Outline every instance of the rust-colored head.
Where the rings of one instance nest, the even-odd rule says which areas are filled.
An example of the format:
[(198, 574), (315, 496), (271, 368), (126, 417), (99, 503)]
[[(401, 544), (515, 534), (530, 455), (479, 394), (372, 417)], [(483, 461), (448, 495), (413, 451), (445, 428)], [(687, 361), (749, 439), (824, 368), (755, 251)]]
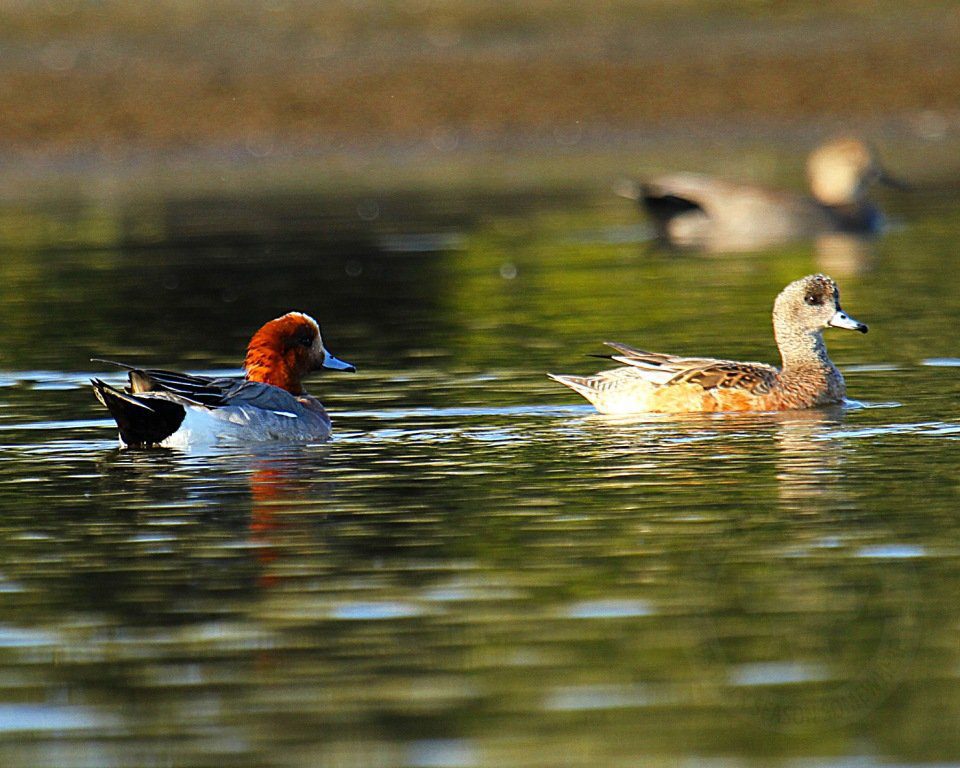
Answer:
[(302, 378), (311, 372), (324, 368), (338, 370), (355, 371), (354, 367), (332, 356), (324, 347), (317, 322), (308, 315), (298, 312), (290, 312), (263, 325), (253, 336), (248, 345), (244, 366), (247, 380), (274, 385), (297, 395), (303, 393)]

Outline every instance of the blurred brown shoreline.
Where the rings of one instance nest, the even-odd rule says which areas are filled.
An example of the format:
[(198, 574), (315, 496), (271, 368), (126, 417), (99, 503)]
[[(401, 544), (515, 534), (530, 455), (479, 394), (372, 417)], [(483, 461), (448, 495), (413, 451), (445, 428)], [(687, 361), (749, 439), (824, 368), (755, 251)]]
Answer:
[(703, 135), (743, 143), (752, 134), (782, 137), (781, 144), (847, 126), (881, 136), (955, 141), (960, 127), (960, 6), (938, 2), (904, 3), (844, 0), (824, 8), (814, 2), (750, 3), (600, 0), (587, 5), (561, 0), (524, 0), (507, 9), (491, 0), (352, 1), (247, 3), (235, 0), (195, 3), (167, 0), (149, 5), (111, 0), (95, 3), (33, 3), (0, 1), (0, 177), (26, 185), (33, 178), (81, 176), (111, 168), (125, 176), (167, 163), (228, 169), (248, 163), (271, 169), (326, 157), (335, 166), (370, 153), (374, 164), (396, 156), (471, 154), (599, 153), (605, 143), (616, 154), (652, 137), (678, 135), (677, 152)]

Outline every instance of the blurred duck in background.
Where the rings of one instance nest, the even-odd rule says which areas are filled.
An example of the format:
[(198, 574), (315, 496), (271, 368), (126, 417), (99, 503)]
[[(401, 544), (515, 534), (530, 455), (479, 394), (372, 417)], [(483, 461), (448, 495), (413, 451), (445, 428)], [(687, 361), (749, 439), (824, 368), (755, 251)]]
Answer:
[(886, 223), (881, 211), (867, 199), (868, 190), (876, 182), (904, 191), (908, 186), (886, 172), (872, 148), (858, 138), (842, 137), (823, 144), (811, 153), (806, 163), (811, 196), (749, 184), (736, 183), (699, 174), (680, 172), (642, 181), (626, 180), (618, 184), (617, 194), (636, 200), (652, 218), (659, 239), (673, 246), (699, 248), (713, 252), (753, 250), (793, 240), (808, 239), (831, 233), (842, 233), (864, 236), (879, 233)]

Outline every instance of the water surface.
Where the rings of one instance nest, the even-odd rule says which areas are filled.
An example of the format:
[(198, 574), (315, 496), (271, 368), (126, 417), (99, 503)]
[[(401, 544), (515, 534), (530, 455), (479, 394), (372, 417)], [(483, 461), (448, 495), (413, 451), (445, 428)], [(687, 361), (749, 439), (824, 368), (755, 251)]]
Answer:
[[(960, 195), (922, 192), (894, 212), (898, 227), (874, 243), (830, 241), (729, 258), (664, 253), (652, 248), (641, 220), (622, 201), (573, 191), (555, 194), (161, 200), (110, 205), (80, 198), (1, 212), (0, 239), (0, 764), (6, 766), (321, 766), (920, 765), (960, 761), (960, 568), (958, 347)], [(334, 416), (335, 440), (325, 445), (216, 449), (206, 452), (124, 451), (86, 383), (91, 375), (119, 377), (88, 358), (107, 357), (204, 372), (235, 370), (252, 329), (290, 308), (316, 315), (332, 352), (358, 366), (357, 375), (327, 374), (310, 383)], [(768, 317), (773, 298), (788, 281), (822, 269), (840, 281), (846, 311), (872, 327), (869, 335), (828, 332), (830, 353), (847, 376), (848, 407), (786, 414), (608, 418), (543, 376), (544, 371), (590, 373), (607, 338), (673, 352), (777, 361)]]

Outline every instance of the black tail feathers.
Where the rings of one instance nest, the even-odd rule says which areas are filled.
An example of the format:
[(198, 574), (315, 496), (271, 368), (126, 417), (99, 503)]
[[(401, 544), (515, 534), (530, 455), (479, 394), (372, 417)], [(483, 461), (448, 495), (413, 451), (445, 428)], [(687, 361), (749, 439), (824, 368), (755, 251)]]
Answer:
[(99, 379), (91, 379), (95, 394), (100, 402), (106, 406), (117, 423), (122, 441), (129, 447), (144, 447), (158, 444), (171, 435), (179, 428), (186, 414), (184, 407), (176, 402), (156, 397), (144, 397), (126, 393), (111, 386)]

